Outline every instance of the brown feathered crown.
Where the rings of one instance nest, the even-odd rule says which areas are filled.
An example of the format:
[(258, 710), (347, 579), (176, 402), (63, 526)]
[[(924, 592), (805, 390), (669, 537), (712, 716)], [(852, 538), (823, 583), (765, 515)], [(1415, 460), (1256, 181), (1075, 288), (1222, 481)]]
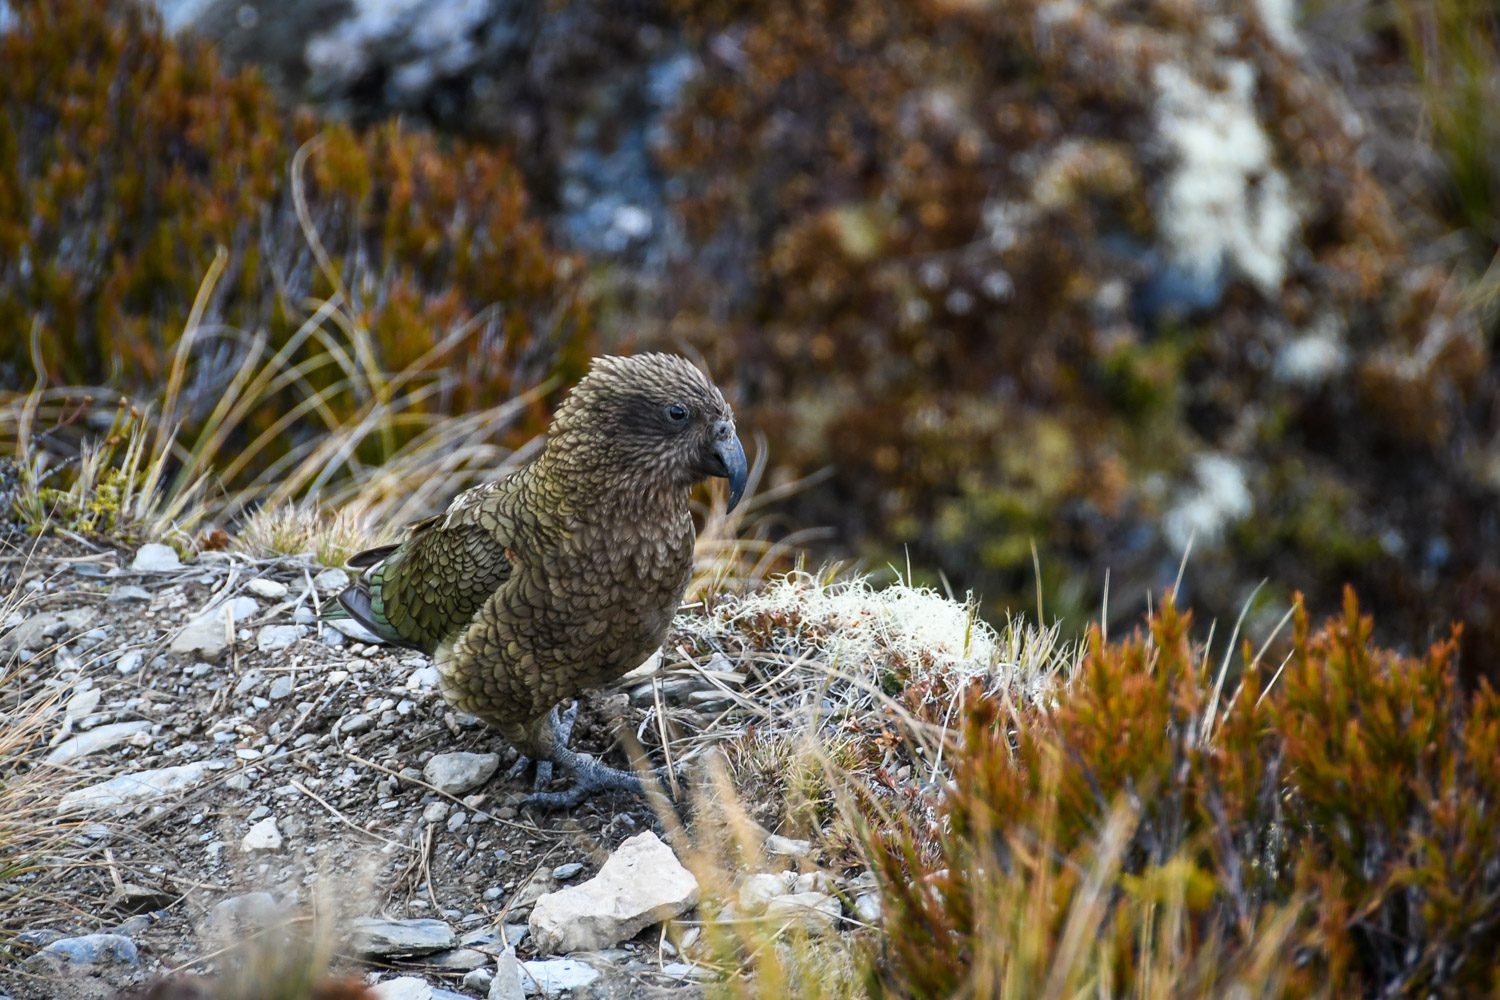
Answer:
[(554, 417), (544, 459), (577, 475), (590, 472), (608, 476), (612, 484), (644, 489), (660, 484), (687, 487), (708, 476), (726, 476), (733, 486), (742, 481), (743, 452), (735, 438), (734, 415), (720, 391), (707, 376), (684, 357), (662, 353), (649, 353), (625, 357), (606, 356), (595, 359), (587, 375), (575, 386)]

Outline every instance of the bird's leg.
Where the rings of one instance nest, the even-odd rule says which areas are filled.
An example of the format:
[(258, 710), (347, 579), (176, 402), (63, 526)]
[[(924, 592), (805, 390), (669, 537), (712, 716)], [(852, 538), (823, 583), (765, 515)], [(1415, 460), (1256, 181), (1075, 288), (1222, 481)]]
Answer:
[[(516, 761), (507, 772), (507, 779), (515, 779), (524, 774), (528, 766), (535, 762), (533, 787), (535, 792), (540, 792), (550, 784), (553, 775), (555, 754), (553, 760), (540, 755), (535, 759), (520, 752)], [(559, 707), (555, 705), (547, 717), (552, 735), (554, 746), (566, 747), (577, 719), (580, 703), (575, 699), (567, 710), (559, 714)]]
[[(521, 805), (550, 809), (571, 808), (597, 792), (618, 790), (644, 795), (645, 790), (639, 777), (633, 773), (608, 766), (591, 756), (572, 749), (567, 745), (578, 713), (577, 701), (560, 717), (555, 707), (548, 717), (553, 736), (550, 762), (538, 760), (538, 790), (521, 801)], [(573, 777), (573, 783), (566, 789), (556, 792), (543, 792), (540, 777), (544, 763), (550, 779), (553, 763), (562, 765)], [(657, 779), (666, 780), (665, 768), (654, 771)]]

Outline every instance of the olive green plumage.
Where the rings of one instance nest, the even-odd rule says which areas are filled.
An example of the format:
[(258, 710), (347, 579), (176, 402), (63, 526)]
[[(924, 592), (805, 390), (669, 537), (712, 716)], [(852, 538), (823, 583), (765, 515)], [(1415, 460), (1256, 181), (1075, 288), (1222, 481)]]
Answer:
[(339, 599), (347, 613), (383, 638), (433, 654), (446, 700), (496, 727), (525, 754), (541, 760), (555, 756), (548, 713), (559, 701), (626, 673), (661, 645), (689, 580), (695, 537), (688, 501), (692, 487), (708, 475), (730, 478), (732, 504), (743, 488), (746, 464), (729, 409), (718, 389), (686, 359), (649, 353), (631, 358), (599, 358), (556, 413), (547, 444), (533, 464), (462, 494), (441, 514), (415, 524), (400, 544), (371, 550), (349, 560), (364, 573)]

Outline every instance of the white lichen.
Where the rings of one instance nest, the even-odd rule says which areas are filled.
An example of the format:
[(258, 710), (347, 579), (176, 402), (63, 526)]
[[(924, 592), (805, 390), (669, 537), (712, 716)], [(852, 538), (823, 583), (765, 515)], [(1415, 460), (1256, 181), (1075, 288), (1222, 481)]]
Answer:
[[(776, 578), (754, 594), (722, 602), (709, 617), (682, 615), (677, 627), (728, 649), (737, 645), (749, 622), (773, 620), (781, 623), (776, 651), (744, 647), (746, 656), (769, 652), (792, 658), (799, 665), (781, 677), (779, 693), (763, 692), (756, 697), (766, 703), (807, 704), (806, 692), (817, 691), (816, 705), (860, 712), (874, 707), (886, 678), (898, 667), (910, 682), (939, 679), (955, 691), (977, 679), (988, 692), (1004, 691), (1042, 704), (1060, 681), (1071, 673), (1076, 651), (1058, 641), (1057, 630), (1040, 630), (1017, 618), (999, 630), (980, 618), (973, 601), (957, 601), (930, 589), (897, 583), (877, 589), (865, 577), (828, 581), (802, 572)], [(781, 714), (790, 723), (794, 712)]]
[(1253, 509), (1253, 497), (1248, 486), (1246, 472), (1239, 462), (1221, 454), (1210, 453), (1199, 456), (1194, 463), (1194, 486), (1185, 492), (1164, 518), (1163, 527), (1167, 538), (1177, 552), (1184, 551), (1190, 543), (1197, 545), (1211, 544), (1220, 540), (1229, 527), (1249, 516)]
[(1227, 268), (1243, 276), (1269, 297), (1278, 291), (1286, 274), (1289, 252), (1301, 224), (1287, 178), (1274, 164), (1273, 147), (1258, 119), (1254, 103), (1255, 69), (1245, 61), (1226, 61), (1219, 65), (1225, 86), (1219, 90), (1201, 84), (1182, 66), (1168, 62), (1156, 66), (1153, 76), (1156, 93), (1155, 115), (1158, 134), (1174, 164), (1162, 188), (1158, 205), (1158, 228), (1173, 263), (1206, 284)]
[(1316, 322), (1306, 331), (1282, 346), (1276, 355), (1274, 373), (1278, 380), (1295, 385), (1311, 387), (1321, 384), (1344, 370), (1348, 366), (1349, 350), (1344, 340), (1342, 326), (1336, 317), (1328, 315)]

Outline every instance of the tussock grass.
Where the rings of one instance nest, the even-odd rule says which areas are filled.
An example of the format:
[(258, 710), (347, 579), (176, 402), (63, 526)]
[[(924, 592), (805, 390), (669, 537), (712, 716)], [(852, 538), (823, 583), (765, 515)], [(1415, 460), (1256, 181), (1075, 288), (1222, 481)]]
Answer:
[[(22, 469), (17, 511), (36, 530), (50, 519), (63, 529), (130, 540), (168, 540), (189, 549), (199, 527), (251, 519), (249, 536), (267, 555), (292, 548), (337, 556), (354, 542), (353, 525), (364, 524), (374, 539), (440, 506), (447, 498), (526, 459), (536, 442), (515, 453), (501, 442), (530, 407), (555, 386), (548, 382), (492, 406), (453, 417), (427, 411), (430, 401), (452, 391), (455, 374), (440, 364), (488, 313), (437, 337), (429, 349), (397, 372), (384, 371), (345, 291), (308, 304), (309, 312), (293, 333), (274, 349), (265, 335), (207, 324), (202, 319), (228, 259), (221, 250), (205, 275), (158, 400), (119, 399), (112, 410), (98, 401), (112, 396), (106, 389), (49, 385), (35, 332), (32, 351), (37, 379), (29, 393), (0, 393), (0, 434)], [(200, 380), (225, 352), (243, 359), (206, 414), (193, 413), (195, 435), (190, 444), (178, 438), (189, 405), (184, 388)], [(310, 247), (319, 245), (310, 217), (300, 218)], [(328, 274), (329, 285), (342, 290), (337, 274)], [(278, 414), (267, 426), (263, 420), (268, 409)]]
[(1471, 236), (1482, 259), (1490, 259), (1500, 247), (1500, 123), (1493, 111), (1500, 98), (1500, 15), (1487, 0), (1391, 0), (1395, 23), (1416, 77), (1424, 112), (1425, 128), (1447, 171), (1446, 207)]

